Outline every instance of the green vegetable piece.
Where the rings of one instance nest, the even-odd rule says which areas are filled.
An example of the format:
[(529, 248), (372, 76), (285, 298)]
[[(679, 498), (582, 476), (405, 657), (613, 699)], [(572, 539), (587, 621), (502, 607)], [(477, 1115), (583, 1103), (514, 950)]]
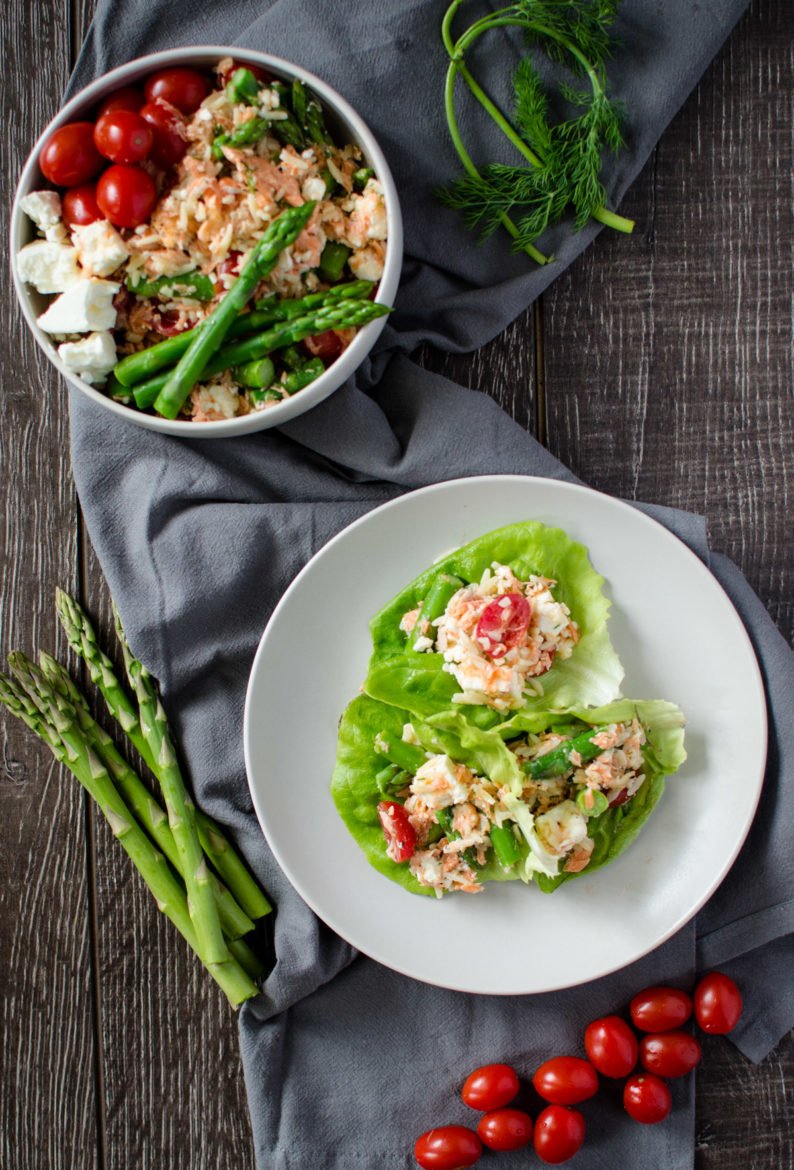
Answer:
[(308, 222), (314, 210), (315, 202), (308, 202), (300, 206), (287, 209), (271, 223), (252, 251), (245, 265), (232, 286), (203, 323), (200, 330), (180, 359), (154, 403), (155, 410), (166, 418), (175, 419), (193, 387), (201, 378), (211, 358), (216, 354), (237, 316), (251, 298), (258, 283), (273, 269), (282, 251), (295, 241)]
[(583, 763), (589, 762), (597, 757), (604, 749), (593, 742), (594, 738), (609, 729), (602, 726), (589, 729), (535, 759), (526, 762), (524, 766), (527, 773), (534, 779), (539, 779), (561, 775), (572, 768), (580, 765), (571, 761), (571, 755), (577, 753)]
[(426, 762), (427, 757), (425, 751), (417, 745), (409, 743), (398, 737), (384, 733), (378, 735), (375, 742), (375, 750), (379, 755), (384, 756), (394, 764), (412, 775)]
[(325, 245), (322, 252), (318, 269), (319, 276), (326, 282), (333, 284), (339, 281), (352, 250), (339, 242), (329, 240)]
[(363, 191), (369, 180), (375, 177), (375, 171), (370, 167), (361, 167), (353, 174), (353, 185), (355, 190), (359, 192)]
[(291, 115), (286, 118), (275, 120), (269, 123), (270, 133), (285, 145), (291, 145), (298, 151), (302, 151), (306, 145), (306, 138), (303, 131), (295, 119)]
[[(438, 823), (441, 827), (448, 840), (455, 840), (460, 839), (461, 834), (452, 827), (454, 815), (452, 807), (448, 806), (443, 808), (435, 810), (435, 816)], [(467, 848), (462, 851), (461, 856), (471, 868), (477, 864), (475, 854), (473, 849)]]
[(307, 104), (304, 121), (308, 140), (316, 145), (331, 144), (333, 140), (326, 126), (322, 109), (316, 99), (311, 99)]
[(277, 402), (282, 400), (282, 395), (275, 389), (268, 388), (262, 390), (256, 389), (249, 391), (249, 398), (252, 404), (256, 408), (262, 408), (267, 402)]
[(243, 67), (236, 69), (226, 86), (226, 97), (233, 104), (241, 103), (248, 104), (255, 104), (259, 93), (260, 85), (251, 71)]
[(292, 84), (291, 99), (292, 111), (299, 125), (305, 129), (306, 114), (308, 102), (308, 98), (306, 90), (301, 80), (295, 77)]
[[(375, 302), (344, 299), (336, 303), (330, 303), (313, 312), (294, 319), (278, 323), (268, 330), (234, 341), (223, 347), (207, 365), (203, 376), (210, 376), (269, 354), (282, 347), (329, 329), (358, 327), (390, 311), (388, 307)], [(152, 406), (168, 381), (169, 372), (157, 374), (134, 387), (133, 396), (139, 409), (145, 409)]]
[(321, 358), (313, 358), (301, 367), (286, 374), (281, 383), (286, 393), (291, 396), (307, 386), (321, 375), (326, 370)]
[[(423, 636), (433, 637), (429, 624), (441, 616), (452, 597), (464, 584), (459, 577), (443, 573), (433, 580), (427, 595), (422, 604), (414, 627), (410, 636), (412, 649), (418, 641)], [(429, 632), (425, 635), (423, 631), (426, 625)]]
[(201, 301), (211, 300), (215, 295), (214, 283), (210, 277), (193, 269), (193, 271), (174, 276), (161, 276), (152, 280), (135, 283), (131, 280), (127, 279), (126, 288), (137, 296), (146, 298), (161, 297), (172, 299), (191, 299)]
[(273, 124), (266, 119), (258, 118), (253, 118), (241, 124), (229, 133), (222, 133), (214, 138), (211, 149), (213, 159), (219, 160), (224, 157), (222, 147), (225, 145), (233, 148), (240, 149), (254, 145), (270, 130)]
[(307, 355), (299, 350), (296, 345), (289, 345), (278, 351), (278, 357), (281, 363), (289, 370), (296, 370), (302, 367), (306, 363)]
[(506, 825), (499, 826), (494, 824), (491, 828), (490, 837), (494, 852), (501, 867), (505, 870), (511, 869), (519, 859), (520, 853), (518, 843), (512, 830)]
[(579, 791), (576, 798), (576, 803), (581, 812), (588, 817), (597, 817), (606, 812), (609, 806), (609, 801), (605, 794), (599, 790), (587, 787)]
[(396, 764), (391, 764), (377, 773), (375, 779), (378, 790), (384, 797), (392, 797), (408, 786), (411, 780), (410, 775)]
[(235, 367), (233, 374), (234, 380), (240, 385), (247, 388), (263, 390), (268, 388), (274, 380), (275, 371), (272, 359), (265, 357)]

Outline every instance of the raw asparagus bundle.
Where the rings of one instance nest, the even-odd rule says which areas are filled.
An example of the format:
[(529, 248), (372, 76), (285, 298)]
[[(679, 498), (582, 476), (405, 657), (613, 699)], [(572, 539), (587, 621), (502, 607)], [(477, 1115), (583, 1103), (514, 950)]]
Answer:
[(113, 665), (100, 648), (86, 615), (70, 597), (58, 590), (57, 609), (69, 641), (88, 665), (90, 676), (104, 696), (109, 709), (161, 784), (165, 810), (92, 716), (86, 700), (66, 670), (50, 656), (42, 653), (38, 667), (18, 651), (8, 656), (14, 677), (0, 675), (0, 702), (45, 741), (57, 759), (71, 771), (100, 807), (116, 836), (153, 893), (159, 905), (201, 959), (235, 1007), (258, 993), (255, 981), (265, 970), (244, 937), (272, 907), (230, 843), (216, 824), (193, 805), (179, 767), (156, 686), (143, 665), (132, 655), (116, 614), (116, 626), (129, 679), (138, 702), (132, 701), (116, 676)]

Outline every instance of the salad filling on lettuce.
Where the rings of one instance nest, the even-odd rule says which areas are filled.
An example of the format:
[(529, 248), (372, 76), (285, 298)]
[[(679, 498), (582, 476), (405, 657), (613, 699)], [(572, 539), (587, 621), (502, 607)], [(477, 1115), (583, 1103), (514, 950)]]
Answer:
[(494, 531), (449, 554), (400, 592), (370, 623), (374, 648), (364, 689), (370, 696), (426, 717), (458, 705), (479, 727), (493, 726), (512, 711), (558, 709), (606, 702), (618, 696), (623, 670), (606, 632), (610, 603), (603, 593), (604, 579), (591, 567), (586, 549), (562, 532), (538, 522), (522, 522)]
[(618, 856), (634, 838), (661, 795), (665, 779), (684, 761), (682, 712), (667, 702), (622, 700), (598, 709), (579, 709), (553, 715), (521, 713), (492, 731), (469, 725), (459, 711), (448, 711), (424, 720), (361, 695), (348, 707), (340, 726), (338, 759), (332, 782), (332, 794), (345, 823), (374, 866), (412, 891), (442, 896), (449, 892), (480, 893), (486, 881), (518, 879), (550, 892), (566, 879), (599, 867)]

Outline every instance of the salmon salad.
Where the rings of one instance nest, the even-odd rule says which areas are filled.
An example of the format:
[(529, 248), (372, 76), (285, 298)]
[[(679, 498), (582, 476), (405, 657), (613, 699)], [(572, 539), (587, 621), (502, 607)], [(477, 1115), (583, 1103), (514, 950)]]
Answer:
[[(173, 369), (221, 303), (244, 277), (248, 290), (226, 341), (234, 341), (210, 355), (178, 404), (178, 417), (198, 422), (227, 419), (272, 407), (311, 383), (348, 347), (358, 329), (387, 310), (372, 302), (386, 259), (388, 220), (383, 188), (356, 143), (335, 141), (320, 102), (298, 81), (287, 84), (257, 68), (224, 59), (211, 71), (165, 70), (144, 82), (138, 99), (122, 90), (103, 104), (93, 125), (78, 122), (56, 130), (41, 152), (41, 168), (60, 188), (32, 191), (20, 204), (38, 233), (16, 256), (20, 278), (51, 299), (37, 323), (55, 341), (59, 358), (69, 371), (136, 409), (159, 411), (158, 395)], [(71, 130), (73, 148), (88, 125), (99, 174), (90, 183), (68, 186), (66, 163), (57, 155), (57, 136)], [(277, 245), (263, 249), (276, 228)]]

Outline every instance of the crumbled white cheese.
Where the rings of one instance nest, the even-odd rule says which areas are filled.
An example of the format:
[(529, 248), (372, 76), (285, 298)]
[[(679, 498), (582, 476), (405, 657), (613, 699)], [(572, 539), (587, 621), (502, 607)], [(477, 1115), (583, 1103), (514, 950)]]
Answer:
[(69, 239), (67, 229), (64, 223), (59, 221), (59, 222), (45, 229), (44, 234), (46, 240), (51, 242), (66, 243)]
[(31, 192), (20, 200), (20, 206), (22, 210), (35, 224), (42, 231), (54, 226), (61, 220), (61, 201), (57, 192), (45, 190)]
[(373, 249), (366, 247), (352, 254), (348, 261), (349, 267), (357, 279), (372, 281), (380, 280), (383, 274), (384, 265), (382, 259)]
[(103, 382), (115, 365), (117, 360), (115, 343), (110, 331), (94, 332), (76, 342), (67, 342), (60, 345), (57, 352), (67, 369), (79, 376), (85, 381), (92, 385)]
[(55, 293), (62, 292), (81, 280), (81, 275), (76, 251), (73, 247), (53, 241), (36, 240), (21, 249), (17, 257), (18, 272), (22, 280), (34, 286), (39, 293)]
[(309, 201), (319, 201), (324, 199), (326, 195), (326, 187), (325, 180), (318, 176), (313, 176), (306, 179), (302, 185), (301, 192), (304, 200)]
[(47, 332), (54, 334), (72, 334), (106, 330), (115, 327), (117, 313), (111, 302), (121, 286), (117, 283), (96, 279), (82, 279), (62, 293), (38, 319), (38, 325)]
[(111, 275), (128, 257), (129, 251), (119, 232), (106, 220), (98, 220), (87, 225), (77, 226), (73, 229), (72, 240), (77, 251), (80, 263), (86, 275), (105, 277)]

